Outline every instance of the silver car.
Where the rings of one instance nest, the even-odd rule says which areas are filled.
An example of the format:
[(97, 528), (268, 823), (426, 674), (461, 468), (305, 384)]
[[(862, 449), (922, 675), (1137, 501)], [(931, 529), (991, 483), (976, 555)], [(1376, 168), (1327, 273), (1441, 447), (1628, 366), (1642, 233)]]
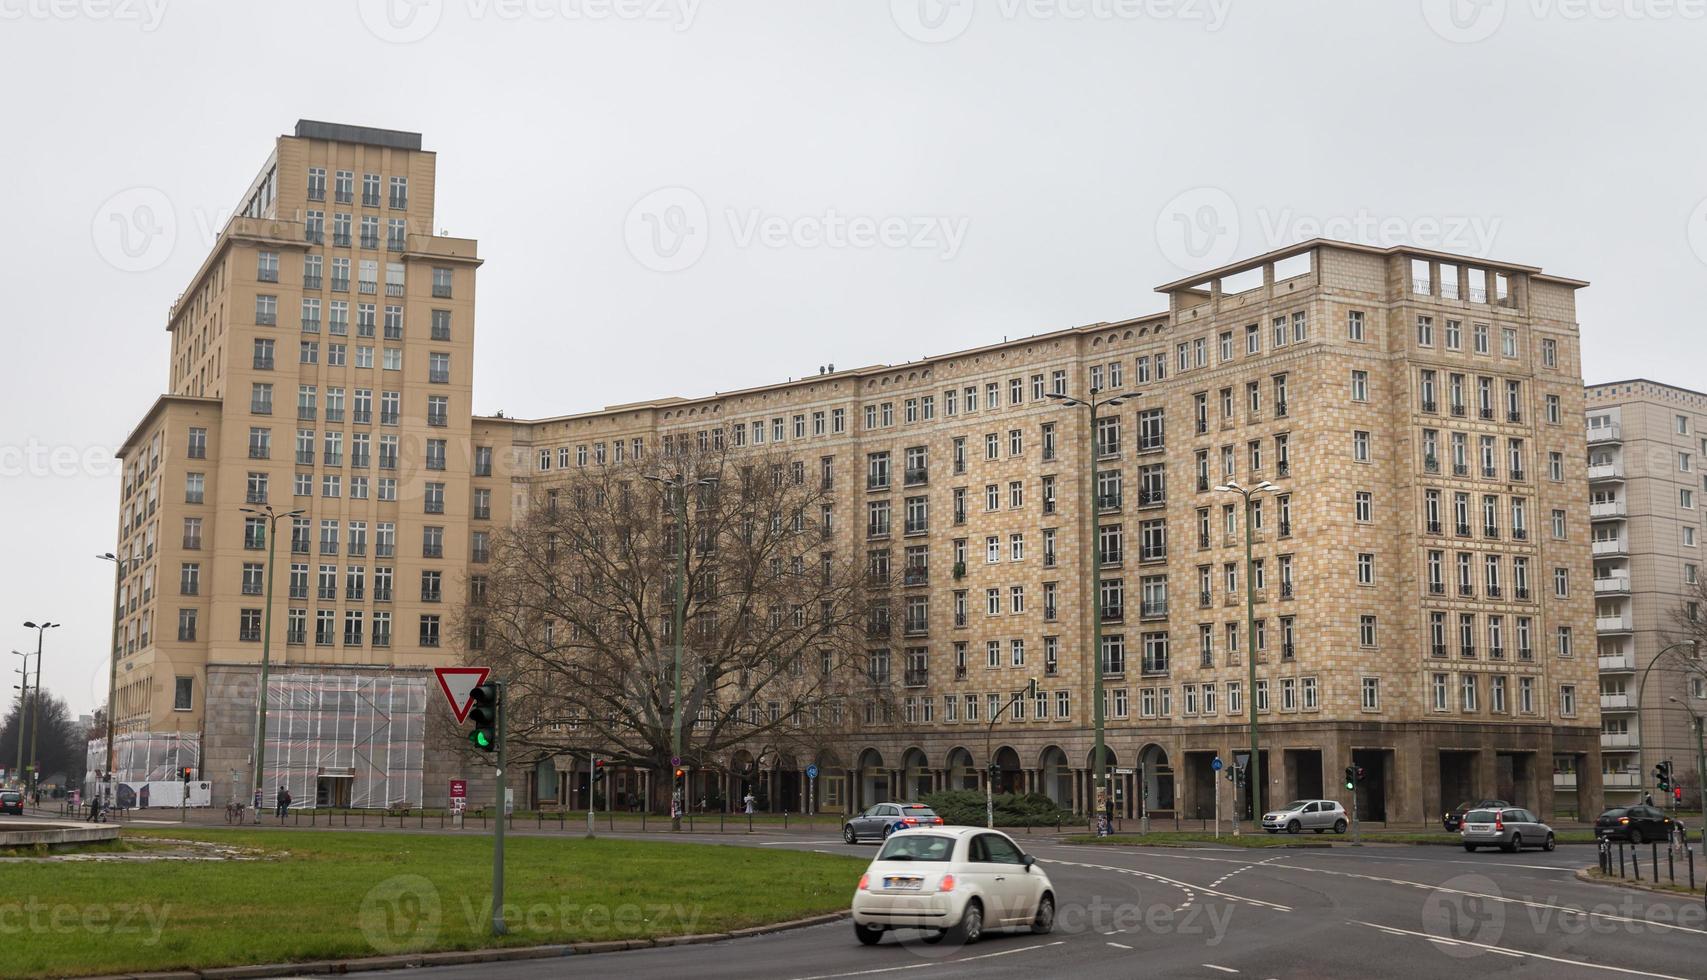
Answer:
[(1461, 838), (1465, 851), (1473, 852), (1482, 846), (1497, 846), (1507, 852), (1516, 852), (1525, 847), (1538, 847), (1546, 851), (1554, 851), (1556, 842), (1552, 828), (1541, 821), (1530, 811), (1515, 807), (1474, 809), (1466, 813), (1461, 823)]
[(1308, 828), (1319, 834), (1329, 830), (1342, 834), (1346, 831), (1348, 824), (1345, 810), (1339, 802), (1332, 800), (1300, 800), (1291, 802), (1280, 808), (1264, 813), (1261, 826), (1269, 833), (1277, 833), (1282, 830), (1295, 834)]

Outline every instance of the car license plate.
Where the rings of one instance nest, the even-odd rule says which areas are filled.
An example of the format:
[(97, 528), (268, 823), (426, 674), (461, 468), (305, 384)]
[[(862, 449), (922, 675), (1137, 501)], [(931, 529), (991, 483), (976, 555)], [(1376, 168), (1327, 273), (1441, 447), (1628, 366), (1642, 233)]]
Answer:
[(1472, 832), (1486, 832), (1491, 829), (1491, 825), (1483, 824), (1470, 824), (1468, 828)]
[(886, 890), (902, 890), (919, 891), (922, 886), (922, 878), (916, 877), (888, 877), (884, 879)]

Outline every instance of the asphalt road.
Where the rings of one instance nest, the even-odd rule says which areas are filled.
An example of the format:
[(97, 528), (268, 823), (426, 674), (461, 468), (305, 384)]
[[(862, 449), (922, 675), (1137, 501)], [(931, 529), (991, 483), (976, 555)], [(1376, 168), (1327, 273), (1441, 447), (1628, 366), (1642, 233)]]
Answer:
[[(1455, 848), (1388, 846), (1325, 849), (1129, 848), (1026, 842), (1054, 882), (1059, 901), (1058, 924), (1051, 936), (997, 935), (965, 948), (923, 944), (911, 933), (894, 933), (876, 948), (859, 946), (848, 922), (725, 942), (556, 959), (368, 974), (426, 980), (667, 977), (813, 980), (974, 977), (1102, 977), (1283, 978), (1488, 976), (1556, 980), (1626, 977), (1697, 979), (1707, 975), (1707, 912), (1700, 898), (1672, 897), (1577, 881), (1572, 872), (1594, 860), (1590, 846), (1564, 846), (1554, 853), (1466, 853)], [(875, 846), (779, 835), (773, 838), (678, 837), (711, 846), (751, 846), (872, 855)]]

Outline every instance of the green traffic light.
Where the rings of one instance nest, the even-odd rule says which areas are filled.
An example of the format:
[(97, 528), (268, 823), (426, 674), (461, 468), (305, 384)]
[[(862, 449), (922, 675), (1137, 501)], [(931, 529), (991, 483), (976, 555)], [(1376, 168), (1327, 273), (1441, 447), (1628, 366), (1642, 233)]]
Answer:
[(490, 732), (485, 730), (478, 729), (470, 733), (469, 737), (471, 742), (477, 747), (483, 749), (491, 748), (493, 744), (493, 740)]

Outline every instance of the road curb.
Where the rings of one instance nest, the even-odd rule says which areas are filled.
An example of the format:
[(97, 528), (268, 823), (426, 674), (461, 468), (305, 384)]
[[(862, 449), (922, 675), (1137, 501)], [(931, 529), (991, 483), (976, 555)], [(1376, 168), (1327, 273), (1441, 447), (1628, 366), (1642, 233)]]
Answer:
[(392, 970), (539, 959), (599, 954), (639, 949), (704, 944), (811, 927), (848, 919), (852, 913), (842, 911), (720, 933), (531, 946), (445, 951), (346, 959), (210, 968), (188, 971), (122, 973), (84, 977), (79, 980), (244, 980), (307, 975), (336, 975), (361, 971)]
[(1618, 878), (1595, 875), (1596, 867), (1586, 867), (1573, 872), (1578, 880), (1588, 883), (1641, 890), (1652, 893), (1682, 898), (1693, 898), (1697, 892), (1672, 889), (1658, 886), (1646, 881), (1639, 881), (1629, 878)]

